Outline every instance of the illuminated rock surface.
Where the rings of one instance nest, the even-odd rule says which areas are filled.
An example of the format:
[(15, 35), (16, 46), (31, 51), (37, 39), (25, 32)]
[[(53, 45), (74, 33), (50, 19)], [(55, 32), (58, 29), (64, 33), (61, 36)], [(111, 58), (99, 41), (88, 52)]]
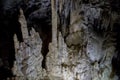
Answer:
[[(19, 41), (17, 33), (14, 36), (15, 58), (14, 65), (12, 69), (13, 74), (14, 74), (13, 78), (16, 80), (116, 80), (119, 76), (119, 71), (116, 66), (117, 64), (119, 67), (119, 55), (115, 54), (117, 50), (119, 54), (119, 48), (120, 32), (119, 34), (120, 26), (120, 20), (119, 22), (120, 16), (119, 11), (120, 7), (119, 2), (118, 0), (112, 1), (114, 0), (108, 1), (94, 0), (90, 1), (84, 0), (50, 0), (27, 0), (23, 3), (25, 4), (20, 3), (20, 7), (22, 6), (23, 9), (20, 9), (19, 21), (21, 28), (21, 30), (23, 41)], [(12, 5), (11, 7), (12, 2), (7, 6), (3, 6), (6, 10), (12, 7)], [(0, 57), (0, 67), (4, 65), (3, 61)], [(113, 57), (114, 55), (114, 59), (112, 59)]]

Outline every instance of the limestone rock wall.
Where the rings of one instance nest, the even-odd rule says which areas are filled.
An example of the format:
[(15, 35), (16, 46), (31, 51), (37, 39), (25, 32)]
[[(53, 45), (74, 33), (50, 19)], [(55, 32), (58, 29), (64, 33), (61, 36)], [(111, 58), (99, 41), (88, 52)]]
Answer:
[[(90, 42), (86, 46), (79, 48), (79, 50), (68, 48), (66, 43), (64, 42), (64, 38), (62, 36), (60, 32), (59, 31), (58, 43), (58, 47), (55, 52), (55, 46), (52, 44), (49, 45), (49, 49), (50, 51), (47, 56), (47, 69), (49, 73), (48, 75), (50, 78), (50, 80), (117, 80), (117, 77), (111, 78), (110, 77), (112, 71), (111, 66), (111, 60), (115, 49), (114, 45), (111, 45), (105, 49), (103, 49), (101, 48), (105, 45), (103, 43), (99, 42), (96, 41), (98, 40), (94, 38), (90, 40), (91, 39), (87, 40)], [(101, 40), (103, 39), (105, 38), (101, 38)], [(95, 37), (95, 34), (94, 36), (91, 37)]]
[[(102, 1), (96, 0), (98, 1), (94, 0), (89, 4), (86, 0), (85, 3), (80, 5), (81, 1), (80, 0), (76, 0), (76, 2), (73, 2), (73, 0), (68, 1), (66, 0), (51, 0), (52, 16), (52, 41), (49, 45), (49, 52), (47, 53), (46, 60), (45, 65), (46, 63), (46, 69), (42, 68), (42, 63), (43, 57), (41, 54), (42, 41), (39, 36), (37, 32), (33, 29), (31, 31), (29, 36), (28, 34), (26, 21), (24, 17), (24, 14), (21, 12), (22, 17), (20, 17), (21, 29), (23, 33), (23, 37), (24, 41), (25, 42), (19, 43), (15, 35), (14, 38), (16, 54), (16, 62), (15, 60), (13, 71), (16, 76), (24, 77), (24, 79), (24, 80), (73, 80), (117, 80), (118, 77), (114, 75), (112, 78), (111, 76), (113, 73), (111, 63), (112, 57), (115, 52), (115, 44), (116, 46), (114, 35), (115, 35), (113, 30), (112, 30), (114, 22), (110, 22), (110, 20), (115, 21), (116, 21), (116, 17), (111, 17), (118, 13), (114, 12), (110, 14), (108, 10), (106, 13), (110, 15), (107, 16), (103, 16), (102, 12), (106, 11), (106, 8), (105, 10), (99, 7), (99, 6), (103, 5), (96, 4)], [(65, 5), (64, 7), (61, 5)], [(19, 80), (23, 80), (23, 79), (19, 79)]]

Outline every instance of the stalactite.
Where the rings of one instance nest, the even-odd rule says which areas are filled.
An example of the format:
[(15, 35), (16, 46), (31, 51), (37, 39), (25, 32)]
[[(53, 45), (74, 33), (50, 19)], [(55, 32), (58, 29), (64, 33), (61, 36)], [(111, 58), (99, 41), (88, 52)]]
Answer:
[[(85, 1), (77, 0), (76, 1), (72, 0), (68, 1), (69, 0), (60, 0), (62, 1), (55, 0), (51, 0), (52, 22), (52, 40), (50, 44), (49, 45), (49, 51), (46, 56), (43, 57), (41, 54), (42, 41), (38, 33), (32, 27), (32, 29), (29, 37), (28, 33), (26, 21), (23, 13), (21, 9), (20, 13), (21, 12), (19, 20), (21, 24), (21, 29), (23, 34), (23, 38), (24, 40), (21, 44), (17, 39), (15, 35), (14, 37), (16, 57), (16, 62), (15, 60), (13, 71), (16, 76), (24, 77), (26, 79), (31, 80), (38, 80), (42, 79), (49, 80), (115, 80), (117, 79), (114, 75), (112, 79), (111, 77), (112, 71), (111, 63), (112, 57), (115, 52), (115, 43), (116, 39), (113, 37), (116, 35), (113, 30), (113, 24), (111, 27), (110, 25), (115, 23), (117, 18), (118, 17), (112, 17), (117, 15), (116, 14), (112, 14), (109, 12), (109, 8), (102, 9), (98, 4), (100, 0)], [(47, 58), (46, 59), (44, 64), (47, 64), (45, 70), (42, 66), (42, 62), (43, 58)], [(112, 24), (111, 21), (111, 20), (115, 21)]]

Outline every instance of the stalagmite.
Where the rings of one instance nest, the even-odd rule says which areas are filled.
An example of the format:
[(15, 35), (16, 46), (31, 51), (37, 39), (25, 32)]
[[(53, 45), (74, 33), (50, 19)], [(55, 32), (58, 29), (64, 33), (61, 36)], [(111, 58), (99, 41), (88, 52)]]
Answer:
[(16, 80), (27, 80), (25, 79), (32, 80), (38, 80), (43, 79), (46, 73), (45, 70), (43, 70), (41, 66), (42, 64), (43, 57), (41, 53), (42, 42), (38, 33), (36, 32), (35, 31), (32, 27), (32, 29), (30, 33), (31, 36), (28, 35), (27, 25), (26, 22), (22, 9), (20, 10), (20, 14), (21, 12), (19, 20), (21, 24), (21, 28), (23, 36), (24, 42), (19, 42), (17, 39), (16, 34), (14, 37), (15, 49), (16, 55), (15, 53), (16, 62), (15, 60), (13, 70), (14, 76), (15, 74), (18, 79)]
[(28, 34), (27, 23), (22, 9), (20, 9), (20, 12), (19, 21), (21, 25), (22, 35), (24, 40), (28, 38)]
[[(97, 6), (92, 5), (94, 2), (91, 4), (81, 4), (80, 5), (81, 1), (77, 0), (78, 1), (70, 0), (71, 2), (67, 0), (62, 0), (62, 2), (58, 3), (59, 1), (55, 0), (51, 0), (52, 21), (52, 41), (49, 45), (49, 52), (47, 53), (46, 60), (45, 65), (46, 63), (46, 67), (44, 70), (42, 67), (42, 61), (44, 57), (41, 54), (42, 41), (38, 33), (33, 27), (31, 31), (30, 32), (30, 37), (28, 34), (27, 24), (22, 10), (20, 10), (20, 16), (19, 21), (21, 25), (21, 28), (24, 41), (20, 43), (17, 39), (16, 34), (14, 37), (15, 49), (16, 55), (15, 53), (16, 60), (14, 64), (14, 66), (13, 71), (16, 76), (24, 77), (25, 79), (32, 80), (114, 80), (118, 79), (116, 77), (110, 78), (110, 75), (112, 71), (111, 62), (110, 62), (115, 51), (115, 40), (111, 30), (109, 30), (109, 19), (106, 23), (106, 18), (105, 21), (100, 18), (102, 9)], [(66, 27), (61, 29), (68, 29), (63, 31), (58, 28), (59, 27)], [(63, 32), (65, 31), (69, 31), (64, 36)], [(58, 21), (61, 21), (60, 26), (58, 26)], [(101, 19), (103, 22), (101, 27), (100, 21)], [(68, 6), (67, 1), (71, 4)], [(70, 10), (70, 13), (66, 13), (66, 12)], [(64, 4), (64, 7), (60, 6)], [(21, 80), (23, 79), (19, 79), (17, 80)], [(57, 13), (60, 12), (59, 14)]]

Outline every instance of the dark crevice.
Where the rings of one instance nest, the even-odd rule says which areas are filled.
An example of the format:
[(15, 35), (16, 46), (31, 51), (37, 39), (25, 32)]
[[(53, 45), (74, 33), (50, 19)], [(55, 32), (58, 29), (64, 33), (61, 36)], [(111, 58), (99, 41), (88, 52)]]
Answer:
[[(42, 25), (42, 32), (41, 30), (42, 33), (40, 35), (43, 42), (42, 47), (42, 51), (41, 51), (44, 58), (43, 59), (42, 63), (42, 67), (46, 69), (46, 56), (49, 51), (48, 47), (50, 42), (51, 42), (52, 33), (51, 29), (52, 31), (52, 27), (49, 25), (50, 26), (46, 25)], [(46, 27), (46, 28), (45, 29), (45, 27)]]
[(31, 17), (27, 19), (28, 21), (28, 28), (30, 33), (31, 27), (35, 28), (36, 32), (38, 32), (40, 36), (40, 37), (42, 40), (42, 50), (41, 48), (42, 51), (41, 52), (43, 56), (42, 67), (42, 68), (46, 69), (46, 56), (49, 51), (48, 47), (50, 42), (51, 42), (52, 35), (52, 31), (51, 20), (50, 22), (51, 17), (44, 17), (39, 19), (38, 17), (40, 16), (36, 17), (33, 17), (33, 15), (31, 19)]
[(116, 36), (116, 44), (117, 42), (116, 47), (116, 51), (113, 56), (112, 60), (111, 64), (112, 62), (112, 70), (113, 68), (112, 73), (113, 73), (115, 74), (111, 76), (114, 76), (116, 74), (119, 78), (120, 80), (120, 23), (114, 23), (114, 27), (113, 30), (116, 34), (115, 38)]
[[(41, 52), (43, 56), (42, 67), (42, 68), (46, 69), (46, 58), (47, 54), (49, 51), (48, 47), (50, 42), (51, 42), (52, 34), (52, 26), (48, 24), (50, 23), (47, 23), (43, 21), (44, 22), (41, 22), (37, 23), (37, 22), (33, 24), (32, 24), (36, 31), (37, 32), (39, 33), (40, 37), (42, 40), (42, 47)], [(30, 27), (29, 26), (29, 28), (30, 28)]]
[(40, 37), (42, 40), (42, 50), (41, 52), (43, 56), (42, 67), (42, 68), (46, 69), (46, 56), (49, 51), (48, 47), (50, 42), (51, 42), (52, 35), (52, 31), (50, 30), (52, 30), (51, 21), (51, 5), (50, 0), (42, 0), (34, 1), (30, 0), (30, 1), (27, 2), (29, 3), (24, 3), (23, 1), (24, 6), (25, 6), (27, 7), (23, 7), (24, 13), (27, 20), (28, 25), (28, 29), (30, 32), (32, 26), (36, 31), (37, 32), (39, 33)]
[(22, 35), (20, 27), (20, 23), (18, 22), (19, 10), (15, 10), (11, 9), (12, 10), (2, 10), (0, 14), (0, 26), (1, 24), (0, 31), (0, 38), (1, 36), (0, 41), (0, 57), (1, 61), (0, 63), (2, 63), (0, 66), (0, 80), (3, 80), (7, 78), (7, 77), (11, 77), (13, 76), (12, 72), (11, 68), (12, 69), (14, 63), (15, 57), (14, 41), (13, 38), (14, 34), (17, 34), (18, 39), (21, 43), (22, 40), (23, 42)]
[[(52, 34), (52, 29), (51, 31), (52, 27), (51, 26), (47, 26), (48, 29), (44, 31), (44, 28), (42, 32), (44, 33), (42, 34), (40, 35), (43, 42), (42, 47), (42, 51), (41, 51), (44, 58), (43, 59), (42, 64), (42, 68), (45, 68), (46, 70), (46, 56), (49, 51), (48, 47), (50, 42), (51, 42)], [(45, 27), (44, 25), (43, 28)], [(44, 34), (45, 36), (42, 35)]]

